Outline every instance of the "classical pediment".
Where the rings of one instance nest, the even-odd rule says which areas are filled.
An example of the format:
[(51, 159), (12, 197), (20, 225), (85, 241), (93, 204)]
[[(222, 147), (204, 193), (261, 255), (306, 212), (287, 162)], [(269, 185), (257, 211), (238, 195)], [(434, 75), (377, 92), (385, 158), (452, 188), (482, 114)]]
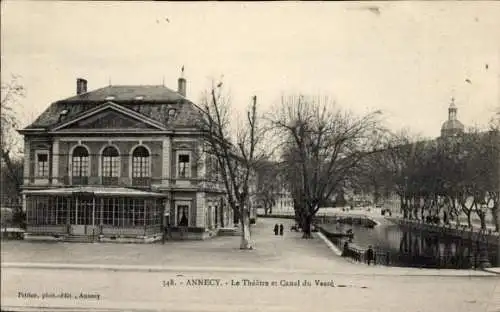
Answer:
[(145, 116), (143, 116), (138, 113), (112, 103), (91, 112), (89, 112), (56, 127), (52, 131), (63, 132), (68, 132), (82, 130), (86, 131), (113, 130), (125, 130), (129, 131), (134, 130), (164, 130), (163, 126)]

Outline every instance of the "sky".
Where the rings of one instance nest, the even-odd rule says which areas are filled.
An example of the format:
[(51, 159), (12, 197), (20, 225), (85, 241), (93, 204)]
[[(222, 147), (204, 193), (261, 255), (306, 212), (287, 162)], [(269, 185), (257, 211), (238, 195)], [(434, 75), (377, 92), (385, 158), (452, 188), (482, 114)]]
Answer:
[(176, 90), (181, 67), (185, 67), (188, 98), (199, 103), (201, 93), (209, 88), (214, 80), (222, 79), (231, 97), (235, 111), (242, 111), (249, 105), (252, 96), (256, 94), (260, 111), (269, 111), (278, 104), (282, 94), (301, 94), (329, 96), (341, 107), (361, 114), (380, 109), (388, 126), (395, 131), (405, 127), (425, 137), (438, 137), (452, 95), (458, 108), (458, 118), (467, 126), (485, 126), (500, 103), (500, 2), (339, 2), (335, 3), (257, 2), (154, 3), (150, 2), (30, 2), (6, 0), (1, 2), (1, 77), (4, 82), (13, 74), (19, 75), (27, 93), (16, 108), (22, 126), (28, 125), (53, 102), (74, 95), (78, 76), (87, 79), (89, 91), (109, 85), (165, 85)]

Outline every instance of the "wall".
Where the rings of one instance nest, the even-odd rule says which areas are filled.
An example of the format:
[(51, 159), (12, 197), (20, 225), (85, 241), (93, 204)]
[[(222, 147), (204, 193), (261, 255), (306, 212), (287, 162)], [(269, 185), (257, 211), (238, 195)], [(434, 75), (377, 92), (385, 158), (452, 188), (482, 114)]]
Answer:
[[(110, 138), (102, 138), (102, 140), (90, 139), (84, 140), (69, 139), (59, 138), (59, 151), (56, 157), (52, 157), (52, 144), (50, 139), (38, 139), (26, 138), (25, 146), (30, 149), (25, 155), (25, 160), (27, 163), (25, 177), (25, 186), (34, 182), (35, 168), (36, 159), (35, 156), (36, 150), (44, 149), (49, 150), (49, 172), (54, 181), (58, 181), (62, 184), (66, 184), (69, 182), (70, 168), (71, 163), (70, 156), (72, 149), (80, 144), (88, 148), (90, 156), (90, 176), (95, 178), (90, 181), (98, 182), (99, 173), (100, 155), (101, 150), (110, 143), (118, 148), (120, 155), (120, 175), (127, 184), (131, 184), (131, 156), (132, 148), (139, 145), (140, 142), (150, 150), (151, 174), (151, 179), (161, 179), (163, 162), (162, 155), (162, 142), (158, 140), (144, 140), (120, 138), (119, 140)], [(52, 176), (53, 158), (57, 161), (58, 176)]]

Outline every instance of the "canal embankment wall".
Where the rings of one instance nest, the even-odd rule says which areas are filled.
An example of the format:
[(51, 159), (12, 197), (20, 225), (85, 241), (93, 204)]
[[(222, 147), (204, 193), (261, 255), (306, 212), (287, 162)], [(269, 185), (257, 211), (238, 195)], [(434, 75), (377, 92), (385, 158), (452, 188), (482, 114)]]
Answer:
[(463, 226), (450, 224), (448, 225), (442, 225), (426, 223), (420, 220), (411, 220), (394, 217), (386, 217), (386, 219), (398, 225), (417, 230), (431, 232), (438, 234), (459, 237), (466, 240), (475, 241), (486, 242), (489, 244), (493, 244), (500, 245), (500, 233), (489, 230), (482, 230), (475, 228), (468, 228)]
[[(336, 214), (320, 215), (316, 215), (313, 219), (313, 223), (319, 224), (343, 223), (348, 224), (355, 224), (367, 226), (371, 227), (381, 225), (380, 221), (367, 215), (361, 214), (354, 214), (334, 213)], [(258, 218), (268, 218), (291, 219), (295, 219), (295, 215), (282, 214), (278, 214), (260, 215), (259, 213)]]

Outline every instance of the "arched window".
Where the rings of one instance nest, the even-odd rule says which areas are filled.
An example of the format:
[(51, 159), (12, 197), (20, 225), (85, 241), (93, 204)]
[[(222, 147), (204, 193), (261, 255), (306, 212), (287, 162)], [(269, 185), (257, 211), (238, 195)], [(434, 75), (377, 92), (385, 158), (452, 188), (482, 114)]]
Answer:
[(102, 177), (107, 177), (105, 178), (114, 177), (118, 177), (119, 175), (119, 154), (116, 148), (112, 146), (108, 146), (103, 150), (102, 155), (102, 174), (101, 172)]
[(87, 178), (89, 174), (89, 153), (87, 149), (83, 146), (78, 146), (73, 150), (72, 157), (72, 170), (73, 184), (87, 184)]
[(135, 148), (132, 154), (132, 178), (145, 178), (150, 176), (150, 155), (147, 149), (142, 146), (138, 146), (140, 147)]

